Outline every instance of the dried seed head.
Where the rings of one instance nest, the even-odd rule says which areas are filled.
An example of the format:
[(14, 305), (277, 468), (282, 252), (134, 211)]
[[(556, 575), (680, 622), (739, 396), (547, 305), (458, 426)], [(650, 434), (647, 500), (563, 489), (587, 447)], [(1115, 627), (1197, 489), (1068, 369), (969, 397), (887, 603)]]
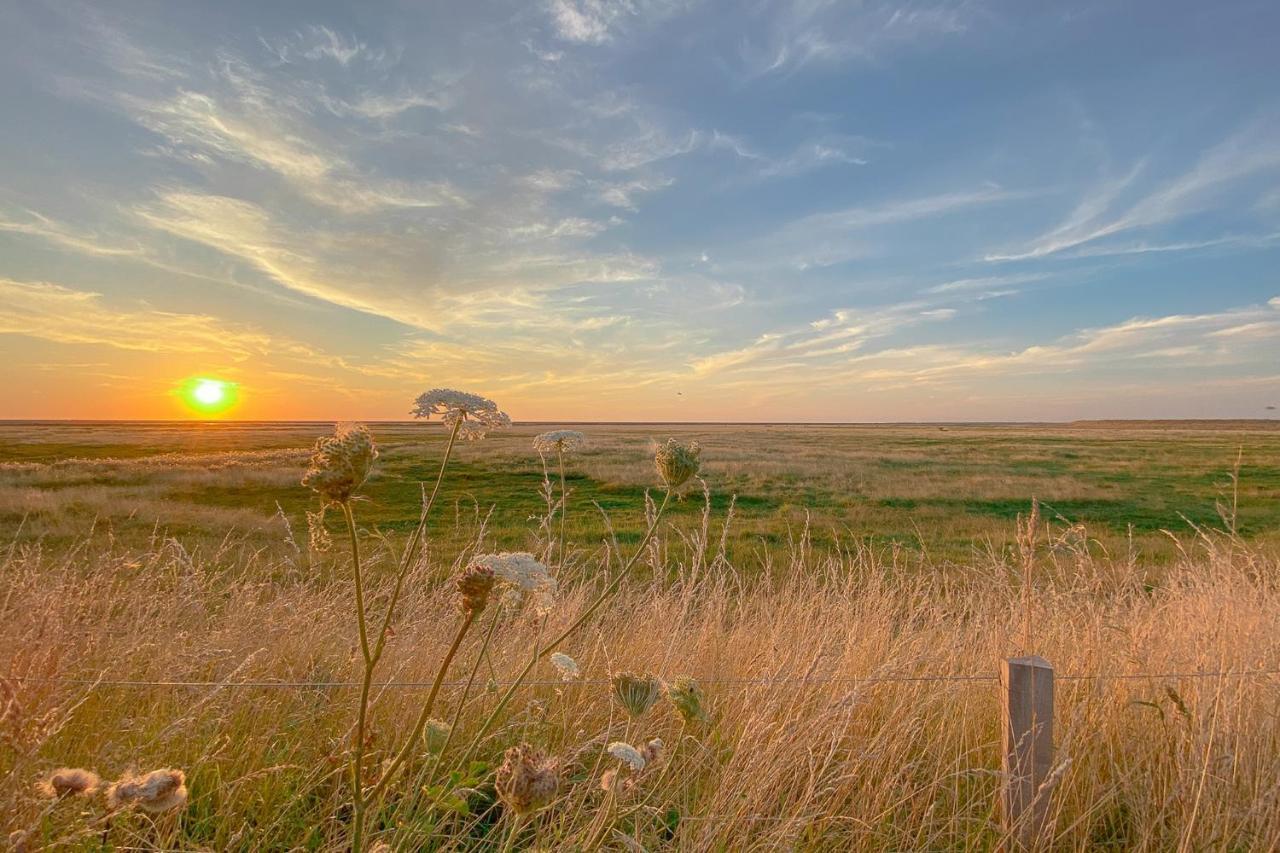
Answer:
[(576, 661), (571, 657), (557, 651), (550, 656), (550, 661), (559, 673), (562, 680), (567, 681), (572, 681), (581, 677), (581, 671)]
[(574, 430), (556, 430), (538, 434), (533, 441), (533, 448), (540, 453), (567, 453), (579, 450), (586, 445), (586, 438), (582, 432)]
[(107, 790), (106, 796), (108, 805), (112, 810), (134, 807), (149, 813), (160, 813), (181, 807), (187, 802), (188, 794), (183, 771), (176, 769), (161, 769), (143, 775), (123, 778), (112, 784)]
[(54, 771), (44, 780), (37, 784), (37, 790), (41, 795), (51, 799), (77, 795), (90, 796), (98, 789), (100, 782), (98, 775), (86, 769), (63, 767)]
[(685, 676), (679, 676), (666, 686), (667, 697), (686, 724), (704, 723), (708, 721), (709, 717), (704, 707), (704, 695), (697, 681), (691, 677)]
[(365, 482), (378, 453), (371, 435), (363, 425), (339, 424), (333, 436), (323, 437), (317, 440), (309, 466), (302, 479), (302, 484), (314, 490), (328, 503), (345, 503)]
[(473, 562), (456, 578), (455, 585), (459, 595), (458, 606), (462, 612), (475, 616), (486, 608), (496, 577), (493, 568)]
[(656, 468), (664, 484), (671, 489), (677, 489), (698, 473), (700, 466), (700, 447), (696, 441), (685, 445), (671, 438), (656, 450), (654, 459)]
[(648, 674), (642, 676), (627, 672), (612, 675), (611, 684), (614, 698), (628, 714), (634, 718), (640, 718), (651, 708), (662, 694), (662, 682), (655, 676)]
[(323, 506), (319, 512), (306, 511), (306, 515), (309, 538), (309, 545), (312, 550), (321, 553), (329, 551), (333, 544), (332, 538), (324, 526), (325, 509)]
[(554, 799), (560, 783), (558, 764), (552, 759), (548, 759), (543, 752), (526, 743), (506, 750), (503, 763), (496, 772), (495, 785), (500, 800), (508, 807), (520, 815), (530, 814), (546, 806)]

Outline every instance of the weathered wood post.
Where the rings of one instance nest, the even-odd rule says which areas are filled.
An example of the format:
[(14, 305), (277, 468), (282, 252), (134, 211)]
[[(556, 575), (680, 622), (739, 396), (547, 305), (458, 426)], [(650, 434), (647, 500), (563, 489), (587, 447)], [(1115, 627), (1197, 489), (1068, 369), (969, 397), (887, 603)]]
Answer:
[(1053, 760), (1054, 679), (1052, 666), (1038, 655), (1008, 659), (1002, 662), (1001, 675), (1003, 723), (1002, 728), (1003, 763), (1002, 816), (1006, 848), (1013, 851), (1034, 849), (1043, 842), (1048, 814), (1049, 796), (1036, 796), (1051, 771)]

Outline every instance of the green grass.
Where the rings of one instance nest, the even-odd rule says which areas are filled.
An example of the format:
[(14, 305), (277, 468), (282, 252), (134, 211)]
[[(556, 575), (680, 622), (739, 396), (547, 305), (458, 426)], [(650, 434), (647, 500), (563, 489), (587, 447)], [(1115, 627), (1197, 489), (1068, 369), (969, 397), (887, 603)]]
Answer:
[[(1150, 558), (1170, 557), (1175, 549), (1165, 532), (1193, 535), (1194, 527), (1222, 527), (1219, 506), (1231, 504), (1231, 472), (1240, 453), (1238, 530), (1248, 538), (1274, 538), (1280, 526), (1280, 429), (1186, 428), (1124, 426), (1113, 428), (934, 426), (628, 426), (586, 426), (593, 446), (568, 462), (569, 537), (580, 544), (602, 543), (608, 535), (601, 511), (609, 515), (622, 542), (640, 525), (644, 490), (654, 485), (649, 442), (674, 434), (702, 442), (711, 497), (713, 535), (735, 495), (731, 551), (782, 545), (808, 521), (816, 544), (855, 540), (927, 550), (936, 557), (961, 559), (979, 542), (1008, 547), (1015, 519), (1037, 498), (1048, 521), (1082, 523), (1107, 549), (1128, 547), (1129, 539)], [(305, 536), (305, 511), (316, 507), (314, 496), (296, 484), (308, 446), (328, 428), (319, 424), (146, 424), (56, 425), (0, 424), (0, 462), (62, 464), (0, 468), (0, 531), (26, 539), (75, 539), (96, 522), (122, 538), (152, 536), (158, 526), (172, 533), (221, 537), (218, 519), (252, 520), (250, 534), (276, 543), (279, 506), (300, 536)], [(465, 536), (476, 519), (487, 516), (493, 546), (516, 549), (530, 544), (535, 519), (544, 513), (542, 463), (530, 447), (534, 426), (521, 426), (474, 445), (460, 445), (440, 497), (435, 537)], [(416, 522), (422, 482), (433, 482), (445, 438), (438, 424), (375, 424), (382, 454), (359, 511), (364, 527), (402, 533)], [(208, 473), (209, 457), (183, 458), (170, 467), (147, 463), (162, 454), (199, 454), (291, 448), (298, 450), (292, 459)], [(675, 525), (690, 528), (699, 523), (704, 501), (696, 489), (670, 511)], [(331, 514), (328, 527), (338, 533), (339, 518)], [(87, 484), (102, 491), (78, 497)]]

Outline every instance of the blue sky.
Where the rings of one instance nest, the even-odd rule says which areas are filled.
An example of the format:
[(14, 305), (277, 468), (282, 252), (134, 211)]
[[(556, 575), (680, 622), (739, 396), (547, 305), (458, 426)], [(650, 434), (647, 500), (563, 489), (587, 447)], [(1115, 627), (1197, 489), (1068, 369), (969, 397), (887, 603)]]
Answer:
[(448, 385), (493, 395), (519, 419), (1038, 420), (1098, 417), (1273, 417), (1280, 400), (1280, 8), (1273, 3), (895, 3), (556, 0), (530, 3), (6, 3), (0, 14), (0, 327), (4, 417), (161, 417), (177, 415), (171, 389), (195, 374), (239, 383), (242, 417), (399, 418), (422, 388)]

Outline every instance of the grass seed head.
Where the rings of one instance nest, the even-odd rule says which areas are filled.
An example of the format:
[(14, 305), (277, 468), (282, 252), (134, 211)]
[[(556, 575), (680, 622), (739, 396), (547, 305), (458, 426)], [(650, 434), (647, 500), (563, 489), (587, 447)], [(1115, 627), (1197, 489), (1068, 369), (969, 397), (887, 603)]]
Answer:
[(659, 447), (655, 453), (655, 466), (664, 484), (671, 489), (677, 489), (698, 473), (700, 468), (700, 448), (697, 442), (691, 442), (687, 445), (679, 443), (676, 439), (670, 438), (665, 444)]
[(42, 796), (52, 799), (78, 795), (89, 796), (96, 792), (100, 784), (100, 779), (96, 773), (82, 768), (67, 768), (63, 767), (54, 771), (44, 780), (37, 784), (38, 791)]
[(372, 437), (364, 425), (340, 424), (336, 429), (334, 435), (323, 437), (317, 440), (309, 466), (303, 477), (302, 484), (314, 490), (328, 503), (346, 503), (363, 484), (367, 478), (378, 453)]
[(148, 813), (160, 813), (183, 807), (188, 797), (184, 771), (176, 769), (159, 769), (141, 776), (125, 777), (112, 784), (106, 794), (108, 806), (113, 810), (134, 807)]
[(506, 806), (522, 816), (532, 813), (546, 806), (555, 798), (560, 783), (558, 763), (546, 757), (542, 751), (526, 743), (506, 750), (503, 763), (496, 772), (495, 785), (499, 798)]
[(624, 710), (633, 718), (640, 718), (652, 707), (661, 695), (663, 687), (661, 680), (652, 674), (638, 675), (626, 671), (612, 676), (611, 683), (613, 697)]

